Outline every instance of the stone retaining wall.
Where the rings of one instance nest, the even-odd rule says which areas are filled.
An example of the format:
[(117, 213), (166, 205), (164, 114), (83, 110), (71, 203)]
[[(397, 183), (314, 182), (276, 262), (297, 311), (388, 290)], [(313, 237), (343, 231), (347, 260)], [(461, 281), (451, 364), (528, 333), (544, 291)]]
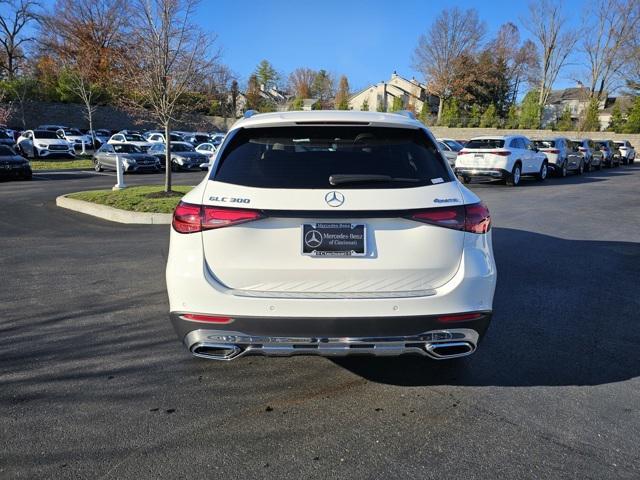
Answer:
[(600, 139), (621, 140), (629, 140), (635, 147), (640, 147), (640, 134), (618, 134), (610, 132), (561, 132), (549, 130), (514, 130), (490, 128), (460, 128), (438, 127), (429, 127), (433, 134), (437, 137), (458, 139), (465, 140), (478, 136), (487, 135), (497, 135), (522, 134), (531, 138), (540, 138), (554, 136), (562, 136), (570, 138), (590, 138), (596, 140)]

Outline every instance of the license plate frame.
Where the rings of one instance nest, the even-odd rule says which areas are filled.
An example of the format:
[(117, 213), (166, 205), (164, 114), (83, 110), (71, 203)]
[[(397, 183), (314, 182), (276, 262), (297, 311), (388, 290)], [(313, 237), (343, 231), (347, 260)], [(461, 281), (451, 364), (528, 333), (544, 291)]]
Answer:
[(367, 225), (363, 223), (329, 222), (316, 222), (314, 223), (305, 223), (301, 225), (301, 254), (305, 256), (318, 257), (362, 257), (367, 255)]

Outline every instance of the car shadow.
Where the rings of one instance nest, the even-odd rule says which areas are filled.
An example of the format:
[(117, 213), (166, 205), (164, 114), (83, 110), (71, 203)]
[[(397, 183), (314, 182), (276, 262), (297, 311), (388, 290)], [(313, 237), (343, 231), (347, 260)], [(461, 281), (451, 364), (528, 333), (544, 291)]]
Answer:
[(640, 375), (640, 303), (633, 286), (637, 287), (640, 276), (640, 243), (567, 240), (520, 230), (495, 228), (493, 238), (499, 276), (494, 302), (494, 316), (488, 332), (475, 355), (456, 360), (440, 361), (411, 356), (392, 358), (351, 357), (332, 360), (338, 365), (373, 382), (406, 386), (449, 384), (473, 386), (533, 386), (598, 385), (627, 380)]
[[(578, 175), (570, 172), (567, 177), (563, 178), (551, 175), (543, 182), (538, 181), (532, 177), (523, 177), (518, 188), (554, 186), (558, 184), (584, 184), (601, 182), (613, 179), (622, 176), (631, 175), (625, 170), (634, 170), (640, 168), (640, 164), (633, 164), (635, 165), (622, 166), (618, 168), (603, 168), (600, 170), (593, 170), (582, 175)], [(491, 179), (474, 179), (470, 185), (474, 187), (490, 187), (503, 186), (507, 187), (503, 181)]]

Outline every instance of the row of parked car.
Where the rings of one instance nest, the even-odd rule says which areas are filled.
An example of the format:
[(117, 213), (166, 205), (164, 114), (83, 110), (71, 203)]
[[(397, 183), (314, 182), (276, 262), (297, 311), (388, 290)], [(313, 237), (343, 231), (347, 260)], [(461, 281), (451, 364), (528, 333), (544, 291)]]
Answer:
[[(116, 132), (106, 130), (84, 131), (57, 125), (41, 125), (35, 129), (18, 132), (0, 125), (0, 178), (14, 178), (31, 179), (32, 173), (28, 158), (76, 158), (76, 150), (87, 148), (93, 150), (94, 170), (116, 169), (116, 161), (120, 161), (126, 172), (149, 171), (162, 171), (165, 166), (166, 151), (164, 132), (156, 130), (146, 131), (121, 130)], [(171, 169), (176, 170), (203, 170), (209, 167), (211, 160), (224, 136), (222, 132), (195, 132), (174, 131), (170, 133), (171, 145)]]
[[(0, 137), (3, 144), (15, 145), (16, 152), (28, 158), (74, 157), (77, 151), (85, 148), (96, 151), (105, 144), (112, 143), (128, 143), (138, 146), (145, 152), (153, 143), (164, 143), (164, 133), (156, 130), (143, 132), (128, 130), (114, 132), (103, 129), (83, 132), (78, 129), (57, 125), (42, 125), (32, 130), (26, 130), (18, 134), (5, 129)], [(171, 141), (187, 143), (193, 146), (209, 143), (215, 146), (219, 144), (224, 134), (217, 132), (189, 132), (178, 131), (170, 133)]]
[(443, 138), (437, 139), (440, 149), (461, 181), (468, 184), (472, 179), (482, 177), (502, 180), (512, 186), (517, 186), (523, 177), (532, 176), (541, 181), (546, 179), (550, 174), (565, 178), (571, 171), (581, 176), (584, 172), (634, 163), (636, 154), (634, 147), (629, 141), (593, 140), (586, 138), (570, 139), (560, 136), (532, 140), (522, 135), (507, 135), (505, 136), (480, 136), (467, 141), (459, 141)]

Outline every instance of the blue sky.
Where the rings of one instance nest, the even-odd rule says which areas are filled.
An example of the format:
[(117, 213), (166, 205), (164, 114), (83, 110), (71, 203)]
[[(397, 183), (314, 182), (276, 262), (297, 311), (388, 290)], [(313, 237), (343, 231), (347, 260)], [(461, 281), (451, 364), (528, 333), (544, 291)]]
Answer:
[[(433, 19), (442, 9), (457, 6), (463, 9), (476, 8), (487, 25), (489, 36), (495, 33), (501, 24), (512, 20), (520, 29), (523, 37), (528, 35), (521, 25), (520, 19), (527, 13), (527, 2), (521, 0), (467, 1), (437, 1), (402, 0), (397, 2), (374, 0), (322, 0), (314, 2), (277, 0), (266, 2), (259, 2), (252, 0), (215, 2), (204, 0), (200, 7), (202, 12), (200, 25), (207, 31), (218, 33), (218, 44), (223, 50), (223, 60), (239, 77), (242, 82), (246, 80), (260, 60), (267, 59), (284, 75), (301, 65), (315, 69), (325, 68), (336, 75), (347, 74), (353, 90), (388, 78), (394, 69), (406, 77), (421, 76), (412, 69), (412, 54), (420, 35), (427, 30)], [(585, 1), (568, 0), (563, 2), (565, 9), (578, 22), (581, 10), (585, 7)], [(568, 70), (558, 82), (559, 86), (574, 85), (569, 78), (572, 68)]]

